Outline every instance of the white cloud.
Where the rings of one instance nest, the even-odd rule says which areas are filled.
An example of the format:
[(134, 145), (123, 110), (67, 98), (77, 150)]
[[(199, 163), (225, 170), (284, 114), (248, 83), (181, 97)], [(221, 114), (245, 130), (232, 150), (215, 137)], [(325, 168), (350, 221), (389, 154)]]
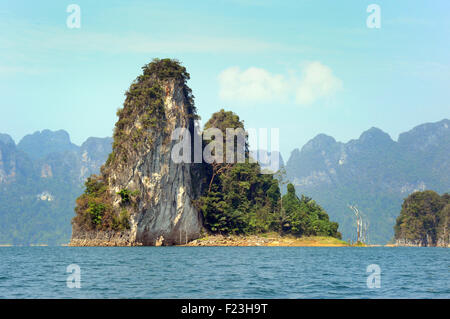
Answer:
[(322, 98), (329, 97), (333, 95), (342, 88), (343, 85), (341, 80), (335, 76), (330, 68), (318, 62), (310, 62), (305, 67), (303, 74), (304, 74), (299, 86), (296, 89), (296, 102), (301, 105), (306, 105), (311, 104)]
[(220, 90), (219, 94), (221, 99), (230, 101), (253, 102), (266, 102), (281, 98), (287, 93), (288, 85), (285, 78), (281, 75), (274, 75), (263, 69), (252, 67), (246, 70), (242, 71), (237, 67), (232, 67), (223, 71), (219, 76)]
[(222, 100), (239, 103), (245, 103), (249, 104), (269, 102), (284, 102), (293, 99), (293, 102), (300, 105), (310, 105), (321, 99), (331, 97), (342, 88), (342, 81), (334, 75), (331, 69), (321, 63), (316, 61), (307, 63), (303, 65), (301, 77), (273, 74), (262, 68), (251, 67), (245, 70), (235, 67), (228, 68), (219, 74), (219, 84), (220, 86), (219, 95)]

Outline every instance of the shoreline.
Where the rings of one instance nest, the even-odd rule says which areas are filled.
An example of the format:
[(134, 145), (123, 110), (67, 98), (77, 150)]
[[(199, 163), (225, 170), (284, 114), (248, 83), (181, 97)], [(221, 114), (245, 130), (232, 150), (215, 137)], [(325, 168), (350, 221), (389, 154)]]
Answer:
[(243, 235), (210, 235), (194, 240), (183, 245), (177, 245), (184, 247), (351, 247), (352, 245), (339, 239), (331, 237), (318, 236), (306, 237), (282, 236), (278, 234), (270, 233), (269, 234), (251, 235), (241, 236)]
[[(272, 232), (253, 235), (231, 235), (207, 234), (199, 238), (183, 244), (173, 245), (161, 245), (167, 247), (173, 246), (182, 247), (422, 247), (420, 246), (404, 246), (393, 243), (373, 245), (360, 243), (349, 243), (333, 237), (321, 236), (297, 237), (290, 235), (282, 235)], [(64, 247), (143, 247), (142, 244), (126, 242), (106, 240), (72, 240), (71, 242), (58, 245)], [(25, 246), (18, 245), (17, 247), (45, 247), (50, 245), (44, 244), (33, 244)], [(0, 244), (0, 247), (16, 247), (12, 244)]]

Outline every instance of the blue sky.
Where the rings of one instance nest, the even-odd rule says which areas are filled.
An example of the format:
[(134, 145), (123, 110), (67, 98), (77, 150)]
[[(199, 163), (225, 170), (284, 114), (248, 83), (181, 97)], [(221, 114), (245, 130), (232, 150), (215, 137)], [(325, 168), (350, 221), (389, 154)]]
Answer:
[[(67, 130), (76, 144), (80, 144), (89, 136), (111, 136), (116, 117), (115, 112), (123, 103), (125, 91), (140, 72), (141, 66), (157, 57), (177, 58), (187, 67), (200, 116), (205, 122), (212, 113), (222, 108), (235, 111), (250, 128), (279, 127), (281, 151), (286, 160), (293, 148), (299, 147), (321, 132), (344, 142), (358, 137), (364, 131), (375, 125), (397, 139), (398, 134), (424, 122), (434, 122), (450, 116), (450, 1), (364, 1), (360, 0), (346, 1), (266, 1), (246, 0), (224, 1), (23, 1), (0, 1), (0, 132), (8, 133), (18, 142), (24, 135), (47, 128)], [(81, 29), (70, 29), (66, 26), (67, 6), (73, 2), (81, 7)], [(367, 6), (374, 3), (381, 7), (381, 29), (371, 29), (366, 26)]]

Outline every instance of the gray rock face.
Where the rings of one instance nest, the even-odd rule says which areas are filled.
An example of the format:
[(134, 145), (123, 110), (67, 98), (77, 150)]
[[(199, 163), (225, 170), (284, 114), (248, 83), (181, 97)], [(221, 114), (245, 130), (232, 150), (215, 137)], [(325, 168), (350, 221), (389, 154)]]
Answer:
[(424, 247), (428, 246), (427, 243), (421, 240), (416, 240), (402, 239), (398, 239), (395, 241), (395, 245), (397, 246), (412, 247)]
[(202, 218), (193, 203), (200, 186), (194, 182), (194, 164), (186, 163), (175, 163), (171, 157), (173, 147), (180, 140), (171, 140), (172, 132), (177, 128), (185, 128), (195, 135), (192, 105), (185, 86), (181, 81), (171, 80), (162, 81), (161, 87), (165, 93), (163, 98), (164, 108), (164, 115), (161, 119), (164, 123), (164, 127), (160, 129), (156, 128), (147, 129), (142, 124), (142, 118), (146, 111), (133, 109), (133, 119), (124, 130), (127, 135), (133, 135), (134, 131), (149, 130), (149, 137), (140, 141), (139, 145), (126, 141), (120, 145), (121, 150), (116, 156), (126, 156), (126, 162), (117, 161), (106, 165), (102, 171), (113, 201), (112, 205), (119, 212), (122, 208), (121, 198), (117, 193), (124, 189), (129, 190), (138, 194), (138, 199), (127, 208), (130, 213), (130, 229), (125, 231), (111, 231), (83, 230), (74, 224), (71, 245), (78, 246), (118, 245), (122, 246), (135, 245), (170, 245), (183, 244), (200, 237), (202, 228)]
[(188, 105), (182, 87), (174, 82), (169, 82), (165, 88), (166, 93), (165, 102), (166, 134), (159, 135), (151, 150), (139, 157), (132, 170), (125, 170), (126, 177), (119, 178), (120, 182), (111, 186), (117, 191), (123, 188), (137, 189), (142, 196), (137, 210), (132, 217), (132, 233), (135, 237), (136, 242), (145, 245), (164, 245), (183, 244), (199, 237), (202, 226), (200, 215), (193, 205), (194, 194), (191, 175), (191, 163), (174, 163), (171, 158), (172, 149), (176, 142), (167, 139), (175, 128), (180, 127), (193, 131), (194, 124), (190, 117)]
[(92, 174), (97, 174), (100, 168), (103, 164), (111, 152), (113, 139), (109, 137), (103, 138), (90, 137), (82, 144), (78, 150), (77, 154), (79, 159), (80, 164), (78, 170), (79, 181), (83, 182)]
[(439, 237), (435, 244), (433, 241), (428, 238), (424, 238), (421, 240), (411, 240), (403, 238), (399, 239), (396, 240), (396, 246), (413, 247), (450, 247), (450, 236), (449, 238)]
[(16, 153), (15, 144), (7, 143), (9, 144), (3, 143), (0, 139), (0, 184), (9, 182), (15, 180), (16, 170), (16, 162), (15, 157)]
[(443, 235), (438, 238), (436, 246), (439, 247), (446, 247), (450, 248), (450, 235), (446, 234), (448, 235), (446, 236)]
[(137, 245), (134, 239), (131, 235), (130, 231), (119, 232), (113, 231), (86, 231), (82, 230), (75, 226), (74, 227), (74, 233), (70, 242), (69, 246), (137, 246)]

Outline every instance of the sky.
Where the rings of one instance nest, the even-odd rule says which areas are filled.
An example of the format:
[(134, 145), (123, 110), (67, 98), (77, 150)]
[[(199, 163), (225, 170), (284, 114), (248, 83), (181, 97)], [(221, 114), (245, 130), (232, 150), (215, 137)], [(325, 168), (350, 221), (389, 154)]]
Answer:
[[(348, 0), (270, 1), (245, 0), (223, 1), (78, 1), (0, 1), (0, 133), (8, 133), (18, 142), (24, 135), (45, 129), (68, 131), (74, 143), (79, 145), (90, 136), (104, 137), (112, 135), (117, 109), (123, 105), (125, 91), (141, 71), (141, 67), (155, 58), (174, 58), (180, 60), (191, 75), (188, 85), (192, 88), (197, 108), (204, 124), (214, 112), (222, 108), (236, 112), (249, 128), (279, 128), (281, 153), (286, 161), (294, 148), (300, 148), (318, 133), (325, 133), (342, 142), (358, 138), (362, 132), (372, 127), (380, 128), (396, 140), (399, 134), (423, 123), (450, 118), (450, 1), (415, 1), (411, 0), (379, 1)], [(67, 9), (72, 3), (80, 7), (80, 28), (69, 28), (74, 21)], [(367, 12), (370, 4), (377, 4), (379, 10)]]

